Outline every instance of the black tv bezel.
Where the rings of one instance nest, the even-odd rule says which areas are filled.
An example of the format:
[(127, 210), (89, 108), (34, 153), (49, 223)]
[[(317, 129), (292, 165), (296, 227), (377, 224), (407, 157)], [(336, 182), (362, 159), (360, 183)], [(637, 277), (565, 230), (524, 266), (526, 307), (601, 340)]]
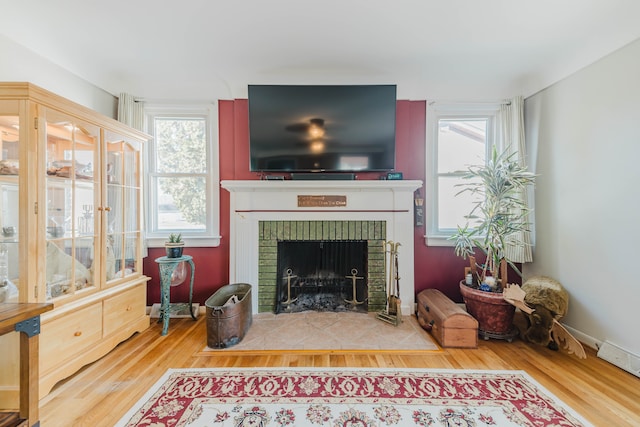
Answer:
[[(360, 173), (375, 172), (386, 172), (395, 170), (397, 157), (396, 152), (397, 111), (397, 85), (393, 84), (328, 84), (324, 85), (312, 84), (295, 84), (291, 85), (277, 84), (248, 84), (248, 91), (249, 135), (248, 133), (249, 145), (249, 172), (268, 174), (268, 173), (315, 173), (320, 172), (330, 174)], [(254, 167), (254, 159), (251, 146), (252, 142), (251, 135), (251, 97), (250, 95), (252, 87), (282, 87), (293, 88), (297, 87), (306, 89), (311, 88), (321, 90), (329, 88), (347, 88), (351, 87), (366, 88), (382, 87), (393, 88), (394, 96), (393, 137), (391, 154), (393, 156), (390, 167), (346, 168), (292, 168), (276, 167), (272, 168), (258, 167)]]

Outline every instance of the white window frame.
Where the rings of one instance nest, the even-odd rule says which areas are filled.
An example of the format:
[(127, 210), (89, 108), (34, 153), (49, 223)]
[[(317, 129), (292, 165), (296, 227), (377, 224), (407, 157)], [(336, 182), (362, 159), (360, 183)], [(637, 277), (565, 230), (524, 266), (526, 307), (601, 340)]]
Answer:
[(197, 247), (216, 247), (220, 245), (220, 194), (218, 128), (217, 106), (213, 104), (184, 105), (180, 104), (160, 104), (146, 103), (145, 108), (145, 130), (153, 137), (149, 144), (146, 144), (145, 167), (149, 178), (145, 180), (145, 214), (146, 242), (148, 247), (163, 247), (166, 240), (172, 230), (158, 230), (154, 215), (151, 214), (151, 208), (157, 205), (156, 191), (154, 187), (155, 177), (156, 176), (154, 130), (153, 122), (155, 117), (194, 117), (205, 118), (207, 139), (206, 180), (206, 193), (207, 197), (206, 206), (207, 216), (205, 230), (192, 231), (178, 230), (174, 231), (181, 233), (186, 246)]
[[(443, 103), (445, 102), (427, 102), (426, 137), (425, 188), (426, 192), (425, 203), (426, 226), (425, 245), (430, 246), (455, 246), (455, 242), (449, 239), (455, 233), (455, 229), (440, 228), (438, 215), (439, 209), (438, 203), (439, 195), (438, 179), (441, 174), (438, 173), (438, 124), (441, 119), (457, 120), (488, 119), (485, 149), (485, 158), (490, 159), (490, 150), (496, 142), (496, 130), (498, 114), (500, 110), (500, 103)], [(459, 174), (442, 174), (442, 176), (454, 176)], [(459, 175), (465, 174), (462, 170)]]

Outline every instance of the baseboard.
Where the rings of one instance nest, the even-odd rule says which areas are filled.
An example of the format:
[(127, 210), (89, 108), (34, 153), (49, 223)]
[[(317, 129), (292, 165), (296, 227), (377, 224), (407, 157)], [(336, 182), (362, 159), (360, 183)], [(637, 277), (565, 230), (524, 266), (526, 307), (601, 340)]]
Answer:
[(602, 344), (602, 341), (596, 339), (578, 330), (566, 325), (567, 324), (562, 324), (574, 337), (584, 345), (598, 351)]
[[(190, 318), (191, 316), (188, 309), (188, 304), (184, 303), (170, 303), (170, 318)], [(149, 314), (150, 318), (160, 318), (160, 303), (155, 303), (150, 308)], [(199, 303), (192, 303), (192, 310), (194, 310), (196, 317), (201, 313)]]
[[(202, 315), (206, 314), (206, 306), (203, 304), (197, 304), (198, 310), (198, 315)], [(146, 314), (150, 316), (152, 311), (153, 306), (147, 306), (146, 309)]]

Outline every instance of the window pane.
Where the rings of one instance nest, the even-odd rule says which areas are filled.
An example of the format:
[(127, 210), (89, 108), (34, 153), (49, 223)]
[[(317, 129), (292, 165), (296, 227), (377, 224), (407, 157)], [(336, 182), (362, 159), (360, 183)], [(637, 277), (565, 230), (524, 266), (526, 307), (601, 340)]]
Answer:
[(160, 173), (206, 173), (206, 124), (205, 119), (191, 118), (186, 119), (174, 118), (155, 118), (154, 123), (155, 128), (156, 170)]
[(468, 165), (473, 164), (484, 164), (485, 160), (485, 150), (487, 127), (487, 119), (461, 120), (442, 119), (438, 121), (438, 173), (447, 173), (465, 170)]
[(141, 227), (139, 220), (140, 220), (138, 206), (137, 202), (140, 198), (140, 190), (133, 188), (125, 188), (124, 191), (125, 202), (125, 206), (127, 206), (127, 210), (124, 214), (124, 232), (130, 232), (139, 231)]
[(157, 218), (158, 230), (162, 231), (167, 230), (204, 230), (206, 227), (206, 201), (205, 197), (206, 183), (205, 177), (177, 177), (173, 178), (161, 177), (157, 179), (157, 187), (158, 191), (157, 196)]
[(134, 273), (138, 271), (138, 267), (136, 263), (136, 256), (140, 240), (139, 237), (139, 233), (131, 233), (125, 235), (125, 242), (124, 240), (125, 250), (124, 255), (125, 261), (124, 270), (123, 274), (126, 276)]
[(440, 177), (438, 181), (438, 227), (440, 230), (451, 229), (457, 229), (458, 225), (464, 226), (467, 221), (464, 216), (469, 214), (473, 207), (474, 201), (470, 193), (466, 192), (456, 196), (462, 188), (455, 186), (459, 184), (468, 184), (469, 180), (458, 177)]

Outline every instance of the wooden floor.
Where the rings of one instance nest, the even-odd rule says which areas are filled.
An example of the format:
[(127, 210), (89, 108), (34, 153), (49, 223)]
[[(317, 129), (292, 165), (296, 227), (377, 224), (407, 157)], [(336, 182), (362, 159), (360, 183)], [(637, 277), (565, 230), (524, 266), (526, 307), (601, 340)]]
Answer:
[(203, 315), (196, 321), (189, 319), (172, 319), (168, 336), (160, 337), (161, 326), (154, 322), (146, 332), (135, 335), (98, 361), (86, 367), (70, 378), (58, 384), (47, 397), (40, 401), (41, 426), (113, 426), (168, 368), (229, 367), (366, 367), (401, 368), (523, 369), (542, 385), (596, 426), (640, 426), (640, 379), (596, 357), (595, 351), (588, 349), (586, 361), (561, 352), (556, 352), (517, 340), (511, 343), (500, 341), (480, 341), (478, 350), (448, 349), (438, 352), (413, 353), (365, 352), (263, 352), (259, 354), (233, 353), (203, 355), (202, 351), (206, 343), (206, 323)]

